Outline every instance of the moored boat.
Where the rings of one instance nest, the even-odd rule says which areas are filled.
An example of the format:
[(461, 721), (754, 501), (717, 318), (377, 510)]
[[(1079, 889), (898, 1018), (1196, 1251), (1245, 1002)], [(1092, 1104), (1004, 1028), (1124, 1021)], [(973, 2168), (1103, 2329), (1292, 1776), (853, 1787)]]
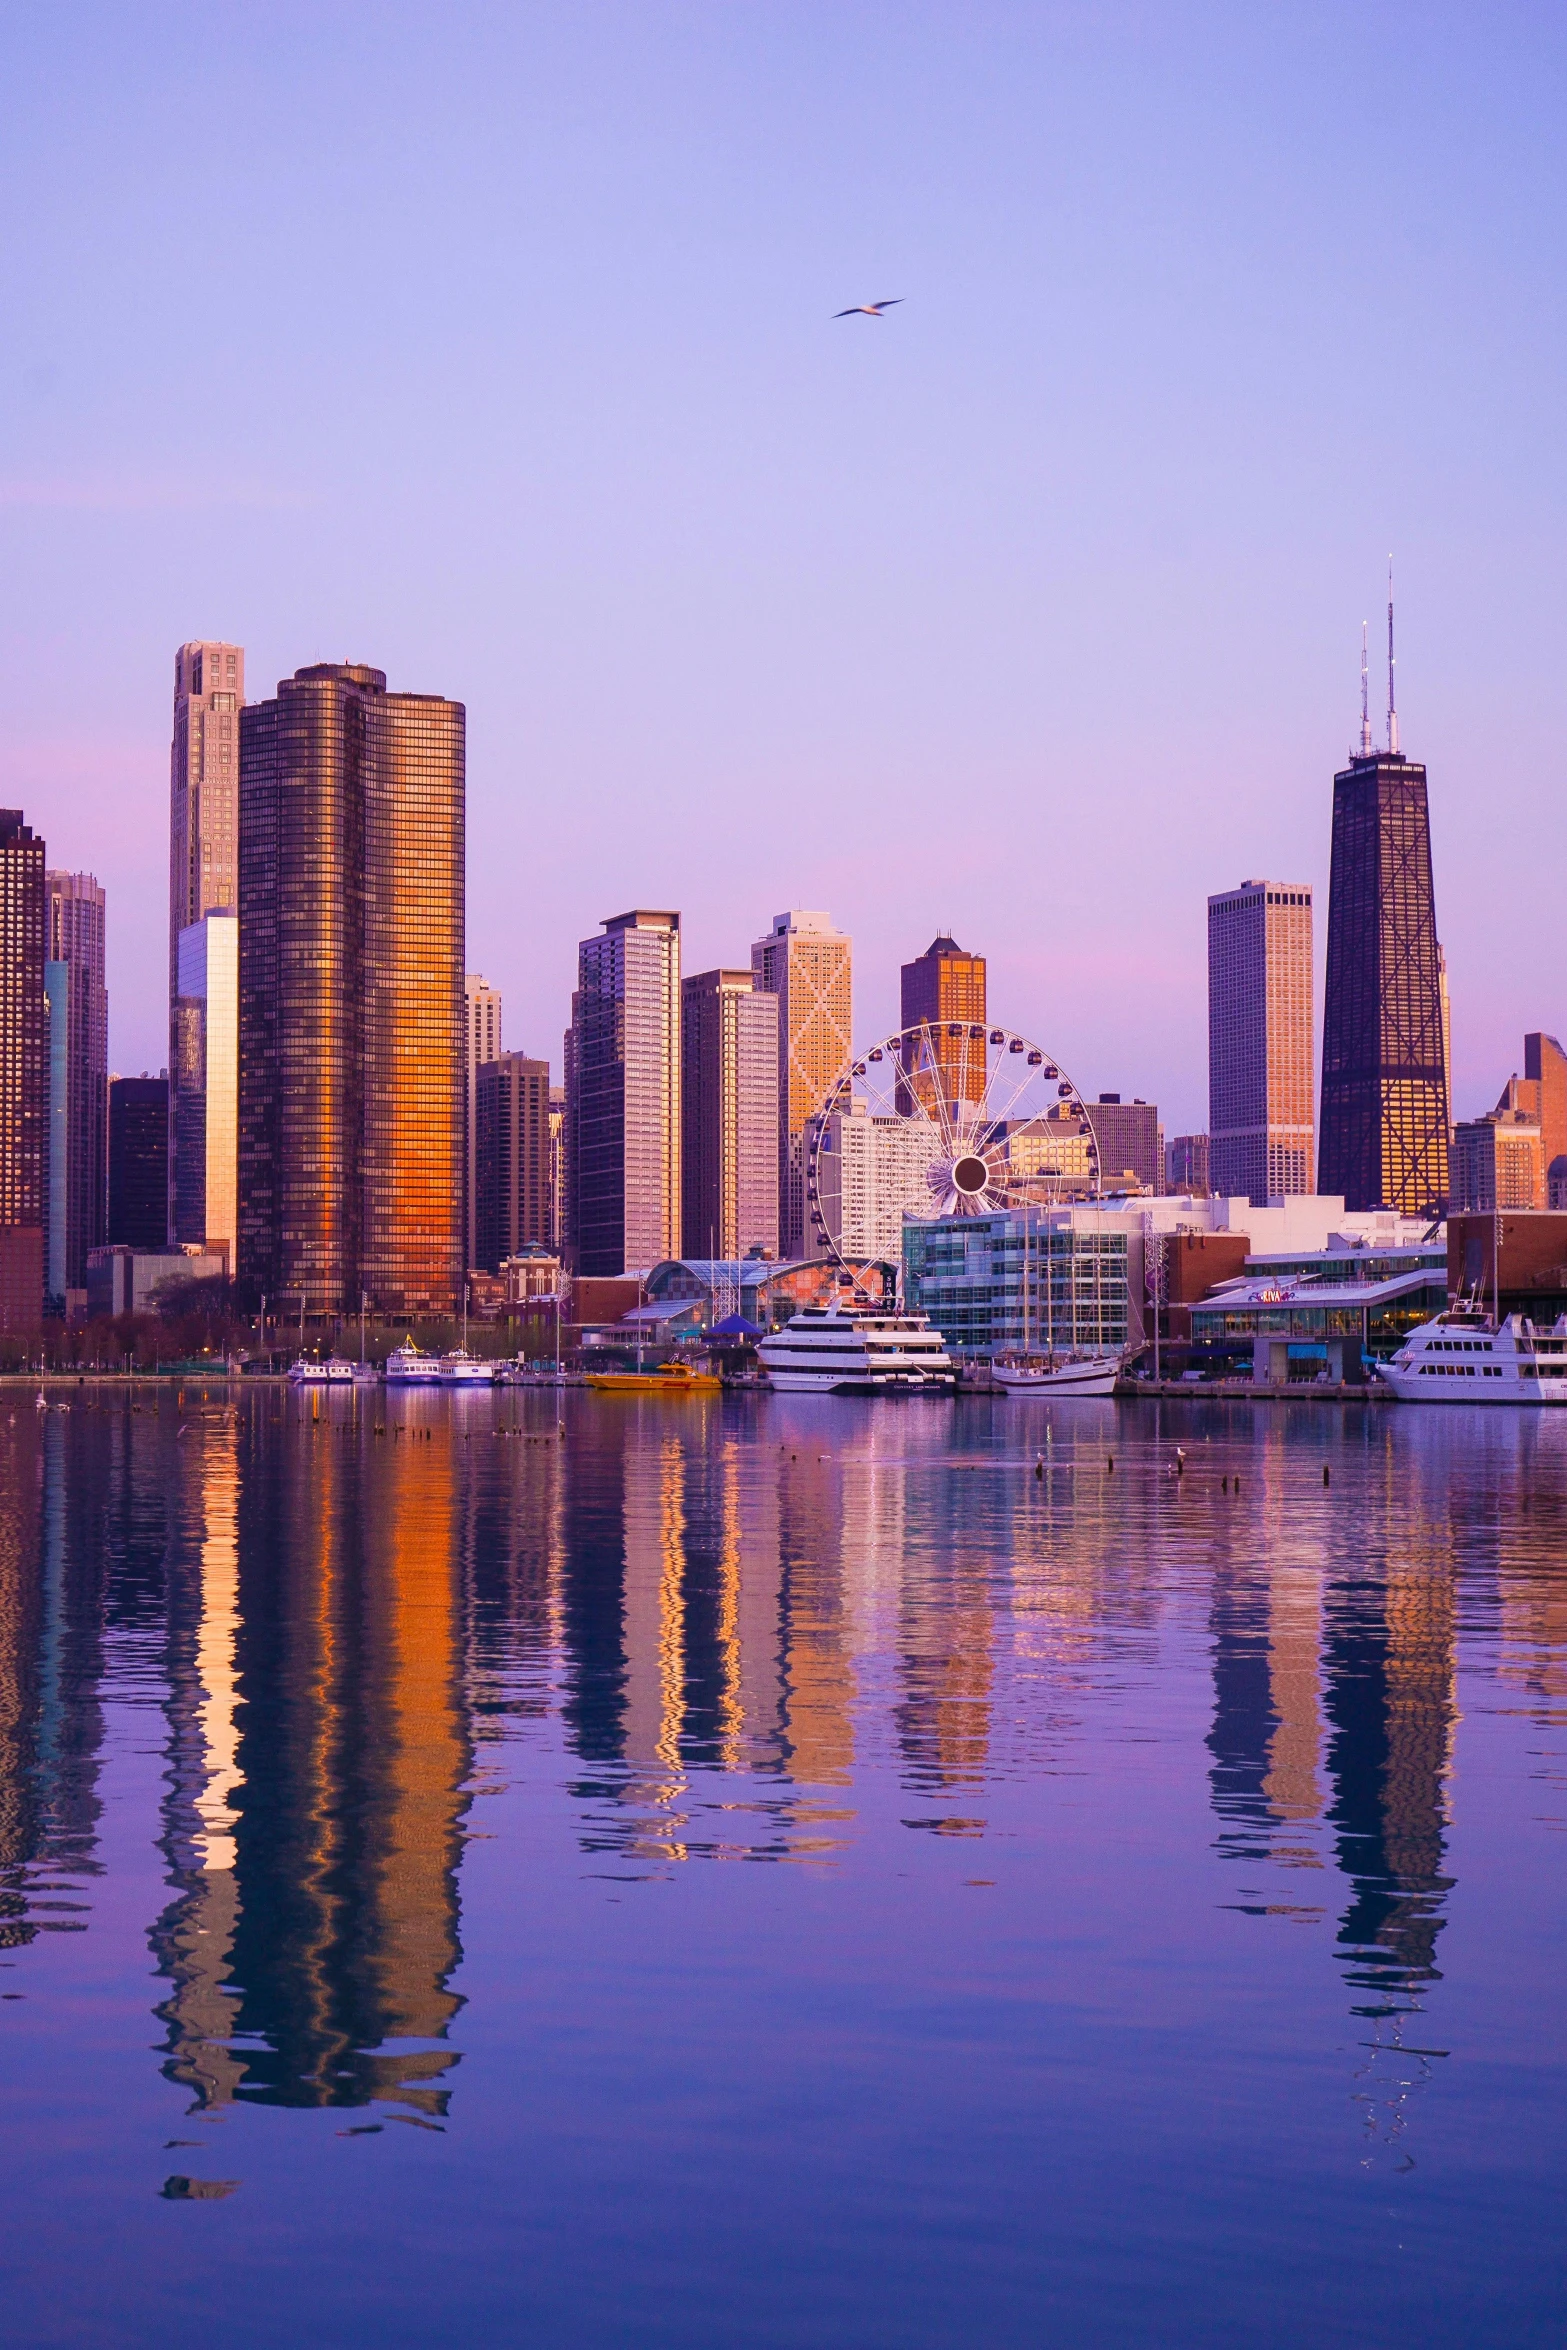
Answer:
[(1380, 1378), (1400, 1401), (1473, 1404), (1567, 1405), (1567, 1316), (1560, 1317), (1547, 1331), (1537, 1331), (1529, 1318), (1515, 1313), (1498, 1322), (1477, 1305), (1461, 1303), (1410, 1332), (1390, 1359), (1376, 1366)]
[(462, 1348), (437, 1356), (420, 1349), (410, 1337), (387, 1357), (385, 1375), (389, 1386), (423, 1385), (449, 1388), (493, 1385), (496, 1366), (491, 1361), (472, 1357)]
[(352, 1361), (334, 1356), (325, 1359), (306, 1357), (302, 1355), (291, 1365), (287, 1375), (290, 1382), (297, 1385), (351, 1384), (355, 1378), (356, 1368)]
[(588, 1373), (585, 1384), (599, 1392), (677, 1395), (720, 1392), (723, 1383), (716, 1373), (697, 1370), (684, 1363), (667, 1363), (652, 1370), (619, 1370)]
[(1111, 1395), (1122, 1368), (1122, 1355), (1118, 1353), (1018, 1356), (998, 1360), (991, 1365), (993, 1379), (1009, 1394), (1083, 1395)]
[(889, 1393), (950, 1392), (955, 1384), (954, 1364), (941, 1336), (924, 1314), (889, 1312), (836, 1305), (804, 1308), (757, 1344), (757, 1358), (772, 1387), (783, 1392)]

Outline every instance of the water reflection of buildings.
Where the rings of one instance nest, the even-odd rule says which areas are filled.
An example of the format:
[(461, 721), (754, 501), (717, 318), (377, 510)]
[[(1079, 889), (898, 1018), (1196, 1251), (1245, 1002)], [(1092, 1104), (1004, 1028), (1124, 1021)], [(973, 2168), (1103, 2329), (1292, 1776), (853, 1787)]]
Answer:
[(1438, 1558), (1424, 1557), (1388, 1568), (1380, 1582), (1341, 1586), (1330, 1595), (1324, 1652), (1325, 1708), (1329, 1724), (1328, 1767), (1335, 1788), (1330, 1813), (1340, 1867), (1350, 1882), (1351, 1898), (1338, 1933), (1350, 1984), (1372, 1996), (1360, 2012), (1374, 2015), (1416, 2005), (1423, 1986), (1438, 1976), (1435, 1954), (1450, 1877), (1443, 1873), (1446, 1791), (1454, 1724), (1454, 1591), (1450, 1566)]
[[(1382, 1526), (1369, 1507), (1361, 1535), (1374, 1545), (1396, 1526), (1400, 1549), (1383, 1564), (1335, 1569), (1331, 1511), (1285, 1443), (1273, 1442), (1261, 1461), (1268, 1546), (1259, 1560), (1245, 1519), (1217, 1538), (1210, 1612), (1214, 1686), (1210, 1780), (1221, 1851), (1242, 1862), (1322, 1866), (1324, 1828), (1350, 1892), (1337, 1935), (1350, 1985), (1376, 1996), (1367, 2014), (1411, 2005), (1437, 1972), (1434, 1954), (1450, 1879), (1443, 1874), (1447, 1779), (1455, 1717), (1453, 1564), (1444, 1532), (1413, 1497), (1389, 1492)], [(1254, 1876), (1240, 1907), (1315, 1917), (1321, 1909), (1263, 1898)]]
[(672, 1423), (667, 1409), (635, 1407), (581, 1419), (572, 1433), (570, 1480), (562, 1502), (564, 1728), (582, 1768), (576, 1793), (605, 1807), (592, 1812), (585, 1840), (649, 1862), (672, 1862), (715, 1847), (707, 1831), (693, 1842), (687, 1799), (690, 1773), (703, 1769), (761, 1775), (778, 1789), (778, 1800), (763, 1800), (743, 1849), (777, 1855), (779, 1835), (817, 1816), (783, 1793), (846, 1784), (853, 1766), (855, 1676), (843, 1570), (844, 1508), (839, 1476), (809, 1448), (774, 1452), (725, 1427), (723, 1404), (693, 1406)]
[(1355, 2088), (1370, 2137), (1395, 2146), (1404, 2132), (1410, 2090), (1437, 2052), (1410, 2045), (1406, 2026), (1439, 1976), (1436, 1953), (1451, 1878), (1444, 1873), (1447, 1788), (1455, 1721), (1455, 1561), (1445, 1523), (1414, 1483), (1399, 1484), (1389, 1458), (1384, 1492), (1368, 1479), (1351, 1560), (1336, 1553), (1332, 1508), (1288, 1443), (1275, 1437), (1260, 1460), (1268, 1544), (1261, 1559), (1247, 1546), (1250, 1528), (1218, 1538), (1210, 1613), (1214, 1686), (1210, 1781), (1220, 1850), (1247, 1869), (1235, 1907), (1256, 1913), (1318, 1919), (1324, 1905), (1277, 1898), (1266, 1889), (1268, 1864), (1322, 1869), (1330, 1851), (1348, 1887), (1336, 1940), (1355, 2013), (1370, 2025)]
[[(1260, 1567), (1248, 1542), (1222, 1551), (1215, 1561), (1210, 1616), (1213, 1647), (1214, 1718), (1208, 1737), (1212, 1799), (1220, 1824), (1219, 1849), (1238, 1859), (1279, 1861), (1311, 1869), (1323, 1865), (1310, 1826), (1322, 1819), (1321, 1573), (1278, 1553), (1287, 1538), (1280, 1532), (1274, 1536), (1274, 1555)], [(1313, 1918), (1322, 1914), (1317, 1905), (1263, 1900), (1240, 1905)]]
[(93, 1870), (99, 1807), (97, 1783), (102, 1721), (99, 1701), (105, 1541), (84, 1484), (65, 1475), (70, 1431), (62, 1417), (12, 1409), (0, 1427), (0, 1947), (18, 1947), (43, 1930), (73, 1930), (81, 1924), (78, 1878)]
[(459, 2002), (447, 1985), (459, 1958), (456, 1874), (471, 1755), (463, 1692), (453, 1429), (441, 1423), (430, 1446), (377, 1444), (363, 1423), (350, 1430), (335, 1418), (280, 1429), (256, 1412), (243, 1445), (231, 1422), (208, 1422), (181, 1455), (180, 1539), (170, 1567), (170, 1765), (164, 1841), (178, 1895), (154, 1931), (156, 1955), (175, 1986), (161, 2011), (168, 2027), (168, 2071), (208, 2107), (234, 2099), (287, 2104), (355, 2104), (386, 2097), (431, 2113), (445, 2108), (449, 2026)]

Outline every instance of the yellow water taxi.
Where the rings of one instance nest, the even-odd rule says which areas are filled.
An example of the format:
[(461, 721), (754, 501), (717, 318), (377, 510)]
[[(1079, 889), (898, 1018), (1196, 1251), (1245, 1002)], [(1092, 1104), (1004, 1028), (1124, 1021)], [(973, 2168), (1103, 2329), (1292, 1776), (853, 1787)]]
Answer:
[(717, 1373), (696, 1370), (683, 1363), (667, 1363), (651, 1371), (623, 1370), (588, 1373), (586, 1384), (592, 1389), (602, 1392), (670, 1395), (720, 1392), (723, 1383)]

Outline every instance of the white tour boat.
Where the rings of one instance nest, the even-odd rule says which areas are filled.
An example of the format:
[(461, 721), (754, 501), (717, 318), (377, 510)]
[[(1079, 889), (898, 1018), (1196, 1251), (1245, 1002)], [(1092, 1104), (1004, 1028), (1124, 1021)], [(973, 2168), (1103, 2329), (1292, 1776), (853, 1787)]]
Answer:
[(298, 1385), (351, 1384), (356, 1376), (356, 1365), (351, 1361), (333, 1356), (326, 1359), (299, 1356), (291, 1366), (287, 1375), (290, 1382)]
[(1376, 1367), (1398, 1400), (1466, 1404), (1567, 1405), (1567, 1315), (1558, 1319), (1548, 1331), (1538, 1331), (1527, 1317), (1513, 1313), (1498, 1323), (1477, 1306), (1460, 1304), (1410, 1332), (1392, 1357)]
[(492, 1361), (474, 1358), (461, 1348), (437, 1357), (420, 1349), (410, 1337), (387, 1357), (386, 1378), (388, 1385), (419, 1385), (445, 1387), (489, 1386), (494, 1384), (496, 1366)]
[(993, 1361), (991, 1368), (994, 1379), (1008, 1394), (1111, 1395), (1122, 1370), (1122, 1356), (1118, 1353), (1057, 1356), (1037, 1358), (1017, 1357)]
[(904, 1314), (836, 1305), (804, 1308), (758, 1343), (757, 1356), (773, 1388), (788, 1392), (886, 1393), (950, 1391), (954, 1384), (954, 1365), (943, 1340), (924, 1314)]

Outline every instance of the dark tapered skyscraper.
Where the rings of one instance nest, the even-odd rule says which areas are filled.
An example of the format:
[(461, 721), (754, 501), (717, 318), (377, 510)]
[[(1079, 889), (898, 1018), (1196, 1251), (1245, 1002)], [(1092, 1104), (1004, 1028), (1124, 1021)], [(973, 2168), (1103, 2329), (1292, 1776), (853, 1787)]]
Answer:
[(373, 1309), (393, 1316), (451, 1312), (461, 1291), (463, 1206), (462, 1071), (464, 943), (464, 707), (441, 697), (387, 693), (383, 673), (353, 664), (306, 667), (240, 716), (240, 1272), (251, 1285), (292, 1310), (352, 1313), (367, 1292)]
[(1360, 753), (1335, 777), (1322, 1069), (1319, 1188), (1357, 1210), (1383, 1206), (1418, 1215), (1445, 1202), (1449, 1192), (1449, 1144), (1440, 951), (1436, 927), (1425, 767), (1400, 755), (1390, 664), (1389, 749), (1374, 751), (1364, 701)]

